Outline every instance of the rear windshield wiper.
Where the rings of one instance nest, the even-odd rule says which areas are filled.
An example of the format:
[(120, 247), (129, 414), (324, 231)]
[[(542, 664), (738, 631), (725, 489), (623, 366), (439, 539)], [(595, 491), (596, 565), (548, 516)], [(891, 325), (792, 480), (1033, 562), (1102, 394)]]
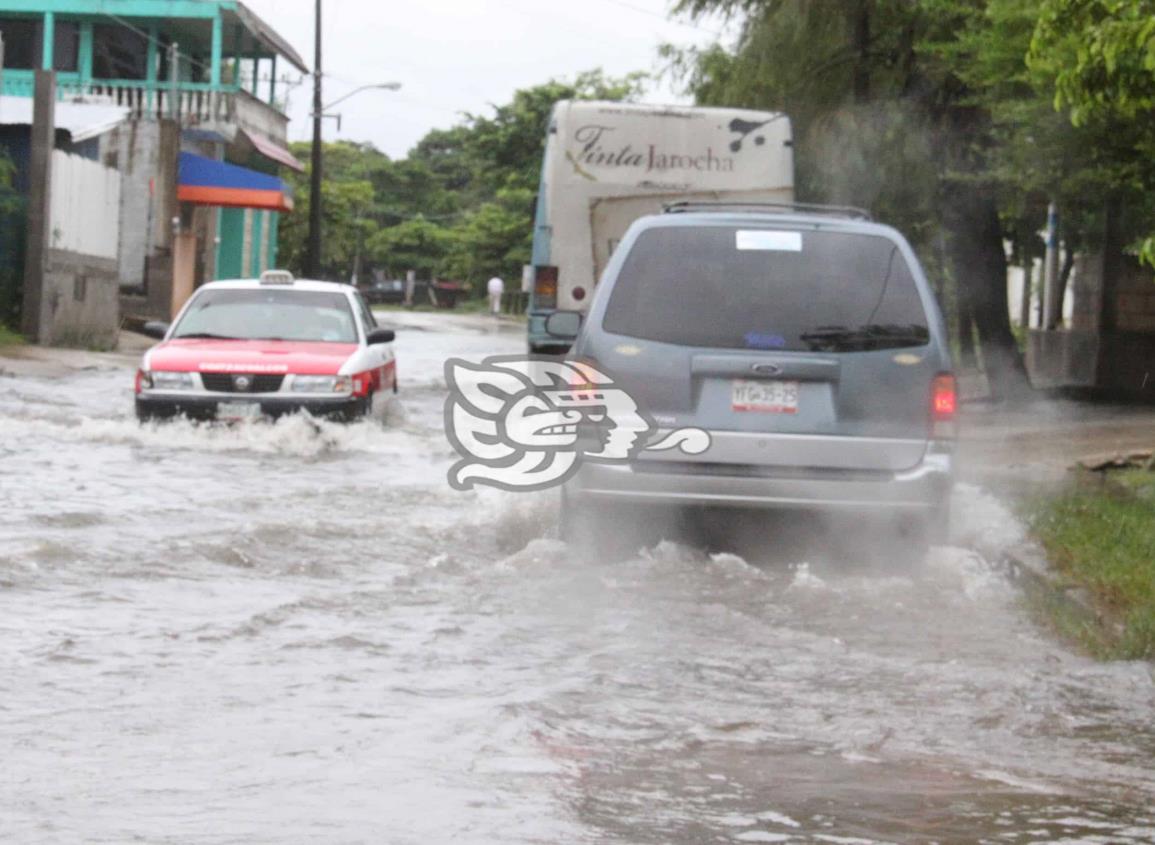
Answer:
[(195, 333), (181, 334), (174, 337), (174, 339), (206, 339), (229, 340), (239, 340), (240, 338), (205, 332), (197, 332)]
[(889, 324), (866, 324), (854, 329), (841, 325), (829, 326), (820, 326), (799, 335), (800, 340), (810, 345), (814, 350), (851, 348), (868, 350), (927, 344), (929, 340), (929, 330), (925, 327), (912, 324), (907, 325)]

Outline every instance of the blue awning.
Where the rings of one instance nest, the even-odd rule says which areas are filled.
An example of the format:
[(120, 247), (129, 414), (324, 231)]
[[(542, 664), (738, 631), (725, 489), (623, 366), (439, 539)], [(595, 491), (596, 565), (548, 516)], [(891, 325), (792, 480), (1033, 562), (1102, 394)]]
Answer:
[(278, 177), (190, 153), (182, 152), (179, 157), (179, 168), (177, 198), (181, 201), (204, 205), (284, 211), (292, 211), (293, 203), (288, 186)]

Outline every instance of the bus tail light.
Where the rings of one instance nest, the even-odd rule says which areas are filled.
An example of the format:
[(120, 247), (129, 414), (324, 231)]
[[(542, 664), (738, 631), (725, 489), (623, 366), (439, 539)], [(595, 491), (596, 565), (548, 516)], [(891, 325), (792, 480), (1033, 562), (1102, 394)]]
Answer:
[(534, 271), (534, 308), (557, 308), (558, 278), (558, 266), (535, 266)]

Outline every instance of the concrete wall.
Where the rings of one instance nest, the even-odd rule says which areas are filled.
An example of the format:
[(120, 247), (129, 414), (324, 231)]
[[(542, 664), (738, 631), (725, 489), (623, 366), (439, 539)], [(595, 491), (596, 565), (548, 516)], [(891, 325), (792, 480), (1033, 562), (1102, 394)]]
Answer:
[(115, 347), (120, 323), (118, 266), (115, 260), (54, 249), (48, 249), (43, 287), (44, 321), (41, 330), (41, 342), (50, 345), (110, 349)]
[(1100, 337), (1098, 332), (1062, 329), (1052, 331), (1033, 329), (1029, 331), (1026, 349), (1026, 364), (1033, 386), (1042, 389), (1065, 387), (1092, 387), (1096, 385), (1098, 357), (1100, 353)]
[(127, 318), (149, 320), (169, 320), (172, 297), (173, 261), (171, 249), (167, 249), (153, 257), (149, 264), (149, 281), (142, 293), (139, 288), (132, 292), (127, 292), (121, 288), (120, 305), (122, 315)]
[(1071, 317), (1071, 328), (1053, 331), (1031, 330), (1026, 353), (1027, 366), (1036, 387), (1089, 387), (1120, 394), (1155, 397), (1155, 273), (1129, 258), (1121, 262), (1114, 299), (1116, 330), (1105, 331), (1104, 309), (1112, 303), (1103, 303), (1104, 259), (1102, 253), (1078, 257), (1072, 288), (1074, 307)]
[(1155, 333), (1155, 276), (1149, 268), (1142, 267), (1133, 261), (1125, 261), (1120, 268), (1120, 277), (1117, 284), (1116, 309), (1117, 328), (1122, 332)]
[[(145, 287), (145, 256), (149, 255), (149, 262), (171, 250), (172, 236), (172, 218), (179, 212), (175, 197), (179, 149), (179, 126), (171, 121), (130, 120), (107, 137), (102, 152), (105, 164), (117, 167), (121, 173), (119, 265), (120, 283), (124, 288), (139, 289)], [(154, 274), (149, 272), (149, 283), (153, 283)]]

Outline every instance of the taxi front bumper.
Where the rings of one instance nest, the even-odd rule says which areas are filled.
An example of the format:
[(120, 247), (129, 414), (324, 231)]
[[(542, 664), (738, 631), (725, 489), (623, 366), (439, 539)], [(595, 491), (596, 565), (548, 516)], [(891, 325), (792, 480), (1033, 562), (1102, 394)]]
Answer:
[(167, 419), (182, 417), (194, 420), (232, 419), (233, 415), (221, 414), (222, 406), (245, 404), (259, 406), (259, 411), (254, 416), (274, 418), (304, 411), (313, 416), (348, 421), (364, 416), (369, 408), (369, 398), (345, 395), (331, 397), (305, 396), (214, 394), (183, 394), (142, 392), (135, 397), (136, 416), (142, 420)]

